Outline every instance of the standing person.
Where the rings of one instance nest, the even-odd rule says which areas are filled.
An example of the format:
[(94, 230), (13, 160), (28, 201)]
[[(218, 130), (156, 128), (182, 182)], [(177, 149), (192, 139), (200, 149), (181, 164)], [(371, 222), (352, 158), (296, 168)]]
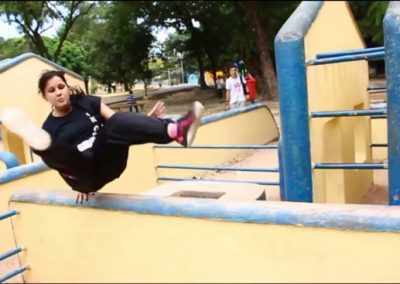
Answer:
[(246, 101), (244, 88), (246, 87), (242, 85), (242, 81), (246, 82), (245, 81), (240, 79), (238, 74), (236, 65), (232, 65), (229, 67), (229, 72), (230, 76), (227, 80), (226, 83), (226, 99), (227, 109), (234, 109), (242, 107), (246, 106), (245, 105), (245, 101)]
[(127, 103), (129, 107), (130, 112), (132, 112), (132, 107), (134, 104), (136, 112), (138, 113), (139, 111), (137, 103), (136, 98), (134, 95), (132, 90), (130, 89), (127, 96)]
[(102, 102), (100, 97), (86, 95), (83, 91), (69, 86), (62, 71), (49, 71), (42, 74), (39, 80), (39, 89), (44, 99), (52, 106), (52, 110), (43, 124), (42, 128), (38, 127), (21, 112), (13, 109), (7, 109), (0, 113), (0, 121), (11, 131), (22, 137), (50, 168), (57, 170), (66, 183), (74, 190), (79, 192), (76, 201), (82, 203), (84, 199), (88, 200), (88, 195), (99, 190), (108, 183), (120, 176), (126, 168), (129, 150), (129, 146), (137, 144), (152, 143), (166, 144), (175, 141), (186, 147), (191, 145), (195, 137), (201, 115), (204, 109), (201, 103), (195, 102), (187, 114), (176, 121), (158, 118), (165, 113), (165, 108), (162, 102), (158, 102), (148, 115), (128, 112), (115, 112)]
[(223, 78), (220, 74), (217, 78), (216, 82), (217, 88), (217, 95), (219, 99), (220, 104), (223, 100), (225, 85), (223, 79)]

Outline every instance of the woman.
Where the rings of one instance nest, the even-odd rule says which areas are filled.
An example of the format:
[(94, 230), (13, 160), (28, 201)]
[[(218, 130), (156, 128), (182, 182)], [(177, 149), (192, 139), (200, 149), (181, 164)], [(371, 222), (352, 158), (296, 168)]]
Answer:
[(192, 109), (186, 115), (175, 122), (171, 120), (158, 118), (165, 113), (164, 103), (158, 102), (148, 115), (126, 112), (115, 112), (103, 103), (99, 97), (93, 96), (86, 96), (82, 90), (69, 87), (62, 71), (49, 71), (42, 74), (39, 80), (39, 90), (45, 100), (52, 106), (52, 110), (43, 124), (42, 129), (36, 126), (20, 112), (16, 110), (6, 110), (0, 115), (0, 119), (7, 128), (21, 137), (27, 142), (35, 153), (39, 155), (48, 166), (58, 171), (61, 176), (72, 189), (79, 192), (76, 202), (82, 203), (84, 199), (88, 200), (88, 195), (99, 190), (105, 185), (120, 176), (126, 167), (130, 145), (149, 143), (157, 143), (164, 144), (176, 141), (186, 147), (190, 146), (195, 137), (200, 118), (204, 108), (201, 103), (195, 102)]

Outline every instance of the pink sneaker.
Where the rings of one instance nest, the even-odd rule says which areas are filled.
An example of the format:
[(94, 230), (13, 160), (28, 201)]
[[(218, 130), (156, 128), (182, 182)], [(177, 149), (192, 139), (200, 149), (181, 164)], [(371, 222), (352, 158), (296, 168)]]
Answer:
[(189, 147), (192, 143), (196, 135), (198, 126), (199, 126), (202, 113), (204, 110), (204, 106), (200, 102), (196, 101), (193, 105), (193, 107), (184, 117), (180, 118), (177, 122), (177, 136), (175, 139), (176, 141), (185, 147)]

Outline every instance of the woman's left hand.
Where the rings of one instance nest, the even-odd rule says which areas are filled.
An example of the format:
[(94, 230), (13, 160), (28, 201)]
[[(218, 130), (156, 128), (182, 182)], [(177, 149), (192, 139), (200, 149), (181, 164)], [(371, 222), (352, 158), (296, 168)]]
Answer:
[(83, 204), (84, 201), (88, 202), (89, 200), (89, 195), (95, 196), (95, 192), (83, 193), (79, 192), (76, 199), (75, 203), (78, 204)]
[(165, 115), (166, 113), (166, 109), (165, 105), (162, 101), (158, 101), (154, 106), (150, 112), (147, 114), (150, 116), (157, 117), (161, 117)]

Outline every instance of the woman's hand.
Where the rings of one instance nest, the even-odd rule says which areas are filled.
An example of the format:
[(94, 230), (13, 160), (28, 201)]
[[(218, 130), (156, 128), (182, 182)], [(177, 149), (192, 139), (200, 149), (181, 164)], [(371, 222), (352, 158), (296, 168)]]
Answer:
[(75, 203), (77, 204), (81, 204), (85, 201), (88, 202), (89, 200), (89, 195), (95, 196), (95, 192), (83, 193), (79, 192), (76, 199)]
[(148, 116), (159, 117), (161, 117), (165, 115), (166, 113), (166, 109), (165, 105), (162, 101), (158, 101), (154, 106), (150, 112), (149, 111)]

